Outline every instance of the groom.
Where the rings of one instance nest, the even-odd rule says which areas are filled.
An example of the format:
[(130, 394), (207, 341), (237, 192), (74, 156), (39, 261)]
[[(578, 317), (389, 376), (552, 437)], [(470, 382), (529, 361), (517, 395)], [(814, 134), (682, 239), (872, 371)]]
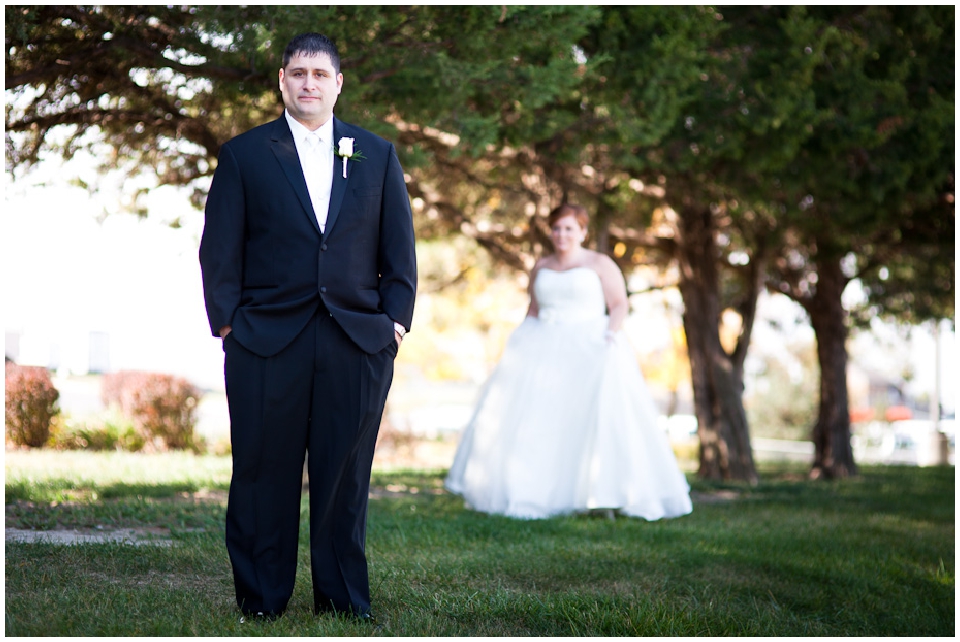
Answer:
[(224, 370), (231, 425), (233, 468), (226, 519), (226, 543), (233, 569), (237, 601), (244, 618), (275, 618), (284, 612), (295, 585), (303, 462), (308, 452), (310, 547), (315, 612), (339, 612), (370, 619), (370, 598), (365, 546), (367, 500), (374, 447), (399, 345), (411, 324), (416, 285), (413, 221), (401, 167), (393, 145), (367, 131), (332, 117), (343, 84), (338, 51), (329, 38), (313, 32), (295, 36), (284, 52), (278, 80), (286, 112), (276, 120), (237, 136), (222, 147), (207, 201), (200, 254), (205, 302), (212, 332), (223, 339)]

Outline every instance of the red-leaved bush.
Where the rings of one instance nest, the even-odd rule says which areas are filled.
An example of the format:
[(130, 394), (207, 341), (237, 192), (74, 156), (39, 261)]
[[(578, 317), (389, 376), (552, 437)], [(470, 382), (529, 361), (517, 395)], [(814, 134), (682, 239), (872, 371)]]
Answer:
[(146, 443), (159, 450), (168, 449), (191, 449), (194, 445), (194, 430), (197, 420), (197, 410), (202, 391), (185, 379), (166, 374), (126, 371), (105, 375), (102, 384), (102, 398), (106, 405), (116, 404), (121, 412), (132, 420), (139, 434)]
[(5, 366), (5, 412), (6, 434), (15, 445), (36, 448), (43, 447), (49, 440), (51, 433), (51, 421), (60, 412), (57, 403), (59, 393), (53, 384), (49, 374), (45, 368), (34, 366), (22, 366), (8, 361)]

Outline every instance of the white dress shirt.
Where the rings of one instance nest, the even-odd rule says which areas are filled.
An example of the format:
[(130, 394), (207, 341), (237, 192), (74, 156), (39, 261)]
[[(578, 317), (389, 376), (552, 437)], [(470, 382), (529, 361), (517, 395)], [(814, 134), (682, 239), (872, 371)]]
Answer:
[(332, 187), (334, 156), (333, 117), (313, 132), (296, 120), (285, 110), (284, 114), (293, 135), (307, 187), (320, 230), (324, 232), (328, 213)]

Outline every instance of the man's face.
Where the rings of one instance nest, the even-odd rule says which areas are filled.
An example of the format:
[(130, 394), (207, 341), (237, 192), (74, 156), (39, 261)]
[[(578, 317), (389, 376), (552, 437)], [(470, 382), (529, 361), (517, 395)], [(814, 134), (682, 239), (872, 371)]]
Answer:
[(325, 54), (305, 56), (298, 53), (291, 58), (287, 66), (279, 70), (279, 84), (284, 104), (290, 115), (309, 129), (314, 130), (329, 120), (341, 90), (343, 82), (343, 76), (335, 71), (329, 55)]

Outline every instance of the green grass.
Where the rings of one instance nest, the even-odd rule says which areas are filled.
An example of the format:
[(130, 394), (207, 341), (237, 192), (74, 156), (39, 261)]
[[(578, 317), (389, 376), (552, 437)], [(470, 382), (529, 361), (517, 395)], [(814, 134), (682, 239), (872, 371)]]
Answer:
[(955, 634), (954, 468), (864, 467), (860, 478), (841, 482), (808, 482), (800, 469), (782, 465), (762, 470), (763, 480), (758, 487), (694, 481), (694, 512), (687, 517), (657, 522), (586, 515), (538, 521), (521, 521), (466, 512), (460, 499), (442, 492), (443, 471), (374, 472), (368, 534), (368, 557), (377, 627), (311, 614), (306, 508), (304, 500), (298, 581), (286, 615), (274, 623), (239, 625), (229, 563), (223, 544), (223, 519), (230, 464), (227, 458), (166, 455), (7, 452), (6, 459), (6, 524), (8, 528), (167, 528), (175, 546), (6, 544), (6, 634), (14, 636), (246, 635), (261, 636), (950, 636)]

